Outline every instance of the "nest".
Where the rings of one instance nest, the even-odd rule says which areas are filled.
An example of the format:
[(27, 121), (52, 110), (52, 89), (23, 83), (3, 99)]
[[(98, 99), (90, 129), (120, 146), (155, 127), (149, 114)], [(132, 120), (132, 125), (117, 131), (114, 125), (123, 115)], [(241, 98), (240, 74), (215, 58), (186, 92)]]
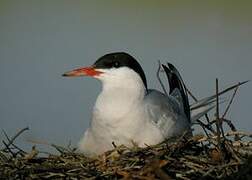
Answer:
[[(60, 153), (56, 154), (50, 154), (45, 157), (40, 156), (40, 151), (33, 145), (31, 152), (26, 152), (17, 146), (15, 143), (16, 138), (29, 128), (21, 129), (18, 133), (11, 138), (4, 132), (6, 138), (3, 142), (4, 147), (0, 152), (0, 177), (4, 179), (45, 179), (49, 178), (56, 179), (150, 179), (246, 179), (252, 179), (252, 140), (251, 142), (252, 134), (238, 131), (230, 120), (226, 119), (225, 117), (232, 103), (239, 86), (245, 82), (237, 84), (228, 88), (221, 92), (218, 92), (218, 81), (216, 81), (216, 95), (233, 90), (230, 100), (222, 116), (219, 115), (219, 101), (217, 96), (216, 116), (211, 121), (206, 114), (206, 120), (198, 120), (197, 123), (203, 130), (204, 134), (195, 135), (189, 138), (185, 134), (176, 138), (168, 139), (164, 142), (153, 146), (148, 146), (141, 148), (135, 145), (131, 149), (122, 145), (118, 146), (114, 145), (114, 149), (94, 158), (90, 158), (86, 157), (82, 154), (76, 153), (75, 148), (58, 146), (53, 144), (51, 145)], [(222, 125), (228, 125), (225, 131)], [(192, 97), (196, 99), (188, 90)]]

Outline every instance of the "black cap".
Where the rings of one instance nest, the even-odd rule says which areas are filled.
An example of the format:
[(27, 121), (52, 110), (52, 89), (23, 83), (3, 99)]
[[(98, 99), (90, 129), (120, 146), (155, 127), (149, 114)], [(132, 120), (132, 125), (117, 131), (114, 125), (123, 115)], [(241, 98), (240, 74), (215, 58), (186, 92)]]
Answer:
[(103, 56), (96, 61), (93, 66), (96, 68), (104, 69), (117, 68), (123, 67), (127, 67), (133, 70), (137, 73), (138, 73), (142, 80), (147, 90), (147, 83), (146, 78), (144, 72), (142, 68), (135, 58), (128, 54), (129, 53), (121, 52), (116, 52), (114, 53), (107, 54)]

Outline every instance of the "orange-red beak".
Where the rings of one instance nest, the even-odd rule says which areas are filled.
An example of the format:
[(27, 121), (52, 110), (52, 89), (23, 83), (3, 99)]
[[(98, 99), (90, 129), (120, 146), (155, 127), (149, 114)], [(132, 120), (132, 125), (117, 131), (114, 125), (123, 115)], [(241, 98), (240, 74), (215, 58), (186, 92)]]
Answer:
[(104, 72), (102, 72), (97, 70), (93, 67), (92, 66), (90, 67), (84, 67), (80, 68), (64, 73), (63, 76), (73, 77), (82, 76), (89, 76), (93, 77), (98, 76)]

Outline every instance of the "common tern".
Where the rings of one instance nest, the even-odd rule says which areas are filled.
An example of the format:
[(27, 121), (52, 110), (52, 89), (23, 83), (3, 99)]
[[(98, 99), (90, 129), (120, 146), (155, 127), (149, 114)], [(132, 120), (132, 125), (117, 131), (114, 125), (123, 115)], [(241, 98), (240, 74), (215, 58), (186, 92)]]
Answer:
[(119, 145), (123, 145), (130, 147), (137, 144), (140, 147), (146, 147), (146, 145), (154, 145), (159, 143), (170, 137), (182, 135), (185, 131), (191, 133), (191, 122), (201, 117), (213, 107), (211, 104), (211, 98), (205, 99), (193, 105), (190, 110), (187, 93), (185, 86), (177, 69), (170, 63), (162, 66), (167, 75), (170, 89), (169, 96), (157, 90), (152, 89), (148, 89), (146, 77), (142, 68), (135, 58), (124, 52), (116, 52), (102, 56), (91, 66), (87, 67), (83, 67), (64, 73), (63, 76), (68, 76), (72, 77), (81, 76), (89, 76), (97, 79), (102, 82), (102, 90), (98, 97), (94, 106), (90, 126), (85, 132), (79, 143), (79, 148), (86, 156), (98, 155), (114, 148), (112, 143)]

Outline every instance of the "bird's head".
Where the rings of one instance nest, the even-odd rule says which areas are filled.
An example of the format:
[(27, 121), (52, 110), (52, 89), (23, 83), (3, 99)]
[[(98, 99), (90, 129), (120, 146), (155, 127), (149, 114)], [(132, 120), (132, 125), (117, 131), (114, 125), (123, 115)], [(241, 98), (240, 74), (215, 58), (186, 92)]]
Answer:
[(123, 52), (115, 52), (117, 53), (113, 53), (107, 54), (101, 57), (91, 66), (78, 68), (68, 72), (64, 73), (63, 76), (73, 77), (82, 76), (89, 76), (100, 80), (105, 83), (118, 83), (116, 84), (127, 83), (130, 79), (132, 82), (135, 80), (141, 81), (145, 87), (146, 88), (147, 88), (147, 84), (145, 75), (143, 70), (140, 65), (136, 60), (135, 58), (128, 54)]

